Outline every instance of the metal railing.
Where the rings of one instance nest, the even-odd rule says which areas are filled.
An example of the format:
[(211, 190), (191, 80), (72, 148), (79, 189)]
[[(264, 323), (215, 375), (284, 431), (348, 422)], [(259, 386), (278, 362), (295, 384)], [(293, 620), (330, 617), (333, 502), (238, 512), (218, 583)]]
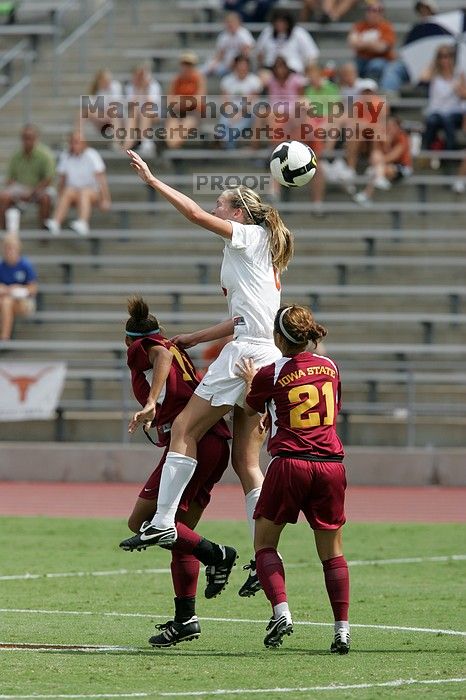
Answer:
[(29, 44), (27, 39), (23, 39), (16, 44), (0, 58), (0, 71), (5, 71), (9, 82), (11, 81), (12, 67), (13, 61), (20, 59), (23, 63), (23, 74), (21, 78), (7, 90), (0, 98), (0, 111), (15, 98), (19, 94), (23, 94), (22, 117), (23, 124), (31, 121), (31, 102), (30, 98), (31, 66), (33, 54), (29, 49)]
[[(107, 15), (112, 11), (114, 7), (113, 0), (108, 0), (98, 9), (93, 14), (89, 16), (89, 4), (88, 0), (81, 0), (80, 4), (81, 20), (79, 26), (54, 49), (53, 83), (55, 96), (59, 96), (61, 82), (60, 79), (60, 59), (70, 47), (79, 41), (78, 48), (78, 70), (83, 73), (86, 69), (88, 47), (88, 32)], [(107, 27), (107, 36), (110, 37), (113, 30), (112, 17)]]

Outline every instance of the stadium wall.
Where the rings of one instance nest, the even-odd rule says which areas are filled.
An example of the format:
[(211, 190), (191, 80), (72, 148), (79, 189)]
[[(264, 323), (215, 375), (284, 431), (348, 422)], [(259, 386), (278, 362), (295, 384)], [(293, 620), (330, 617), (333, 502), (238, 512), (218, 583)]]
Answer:
[[(4, 442), (2, 446), (0, 464), (0, 480), (6, 481), (123, 482), (144, 482), (162, 454), (162, 449), (138, 445), (96, 444), (57, 443), (53, 444), (35, 443), (21, 444)], [(425, 485), (466, 486), (466, 449), (378, 448), (352, 447), (347, 449), (345, 462), (349, 482), (354, 485), (420, 486)], [(230, 466), (223, 478), (224, 483), (236, 483), (237, 478)], [(264, 451), (261, 459), (263, 468), (267, 464), (268, 456)]]

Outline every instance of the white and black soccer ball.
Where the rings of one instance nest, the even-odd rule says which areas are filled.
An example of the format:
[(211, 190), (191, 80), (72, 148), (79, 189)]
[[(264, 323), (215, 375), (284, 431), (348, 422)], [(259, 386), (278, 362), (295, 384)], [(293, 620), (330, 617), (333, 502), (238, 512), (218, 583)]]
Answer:
[(317, 159), (313, 150), (308, 146), (298, 141), (292, 141), (282, 143), (274, 149), (270, 161), (270, 171), (275, 180), (280, 184), (286, 187), (300, 187), (308, 183), (314, 177), (317, 167)]

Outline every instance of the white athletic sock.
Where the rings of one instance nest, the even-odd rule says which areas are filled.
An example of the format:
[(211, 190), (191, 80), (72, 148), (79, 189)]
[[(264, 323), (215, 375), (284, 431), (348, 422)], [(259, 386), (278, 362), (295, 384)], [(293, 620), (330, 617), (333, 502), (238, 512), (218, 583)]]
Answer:
[(274, 606), (273, 605), (274, 618), (277, 619), (284, 615), (286, 616), (288, 622), (291, 622), (291, 613), (287, 602), (283, 602)]
[(335, 633), (337, 633), (339, 629), (348, 629), (349, 631), (349, 622), (347, 621), (335, 621), (334, 625)]
[(255, 522), (253, 516), (256, 505), (260, 495), (261, 489), (260, 487), (250, 490), (245, 496), (245, 501), (246, 513), (248, 522), (250, 529), (253, 542), (254, 542)]
[(195, 470), (197, 463), (196, 459), (174, 452), (169, 451), (164, 462), (157, 501), (157, 511), (150, 523), (159, 529), (166, 529), (175, 525), (175, 516), (181, 497)]

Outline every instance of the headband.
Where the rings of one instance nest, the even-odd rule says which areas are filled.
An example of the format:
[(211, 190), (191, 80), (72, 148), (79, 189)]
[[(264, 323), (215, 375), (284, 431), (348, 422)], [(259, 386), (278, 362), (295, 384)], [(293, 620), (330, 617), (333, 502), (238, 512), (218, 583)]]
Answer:
[(134, 337), (142, 337), (154, 334), (160, 333), (160, 330), (161, 329), (157, 328), (146, 332), (130, 332), (126, 330), (125, 329), (125, 333), (127, 336)]
[(236, 190), (240, 198), (250, 217), (253, 222), (254, 222), (254, 218), (250, 210), (245, 201), (241, 192), (240, 188), (238, 187)]
[(292, 343), (301, 345), (304, 342), (295, 339), (288, 333), (284, 327), (283, 322), (283, 318), (285, 313), (293, 307), (286, 307), (280, 314), (278, 321), (279, 330), (286, 339)]

